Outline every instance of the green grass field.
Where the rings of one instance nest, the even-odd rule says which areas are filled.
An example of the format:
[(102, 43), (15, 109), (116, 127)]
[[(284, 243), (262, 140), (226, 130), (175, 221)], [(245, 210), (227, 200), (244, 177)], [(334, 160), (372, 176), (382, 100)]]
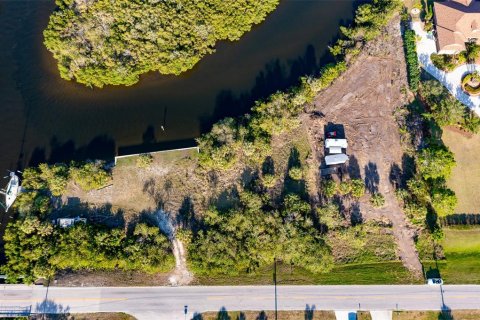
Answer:
[(442, 140), (454, 154), (457, 166), (453, 169), (452, 174), (447, 183), (450, 188), (455, 191), (458, 201), (455, 212), (460, 214), (465, 213), (476, 214), (480, 214), (480, 198), (477, 193), (478, 187), (480, 184), (480, 161), (477, 160), (480, 158), (480, 134), (474, 135), (470, 137), (453, 129), (445, 128), (443, 132)]
[[(384, 262), (382, 263), (340, 265), (335, 267), (331, 272), (324, 274), (313, 274), (301, 268), (292, 268), (286, 265), (277, 265), (277, 284), (283, 285), (302, 284), (343, 284), (347, 285), (352, 284), (405, 284), (422, 283), (422, 281), (413, 277), (407, 269), (405, 269), (401, 262)], [(234, 285), (273, 284), (273, 266), (259, 270), (256, 274), (241, 275), (237, 276), (215, 276), (211, 277), (197, 276), (197, 284), (204, 285)]]
[(470, 228), (444, 228), (445, 238), (442, 242), (446, 259), (438, 262), (438, 265), (434, 262), (424, 262), (425, 271), (434, 270), (438, 268), (440, 275), (446, 284), (456, 283), (461, 284), (480, 284), (480, 227), (472, 227)]
[[(194, 158), (198, 156), (198, 152), (196, 148), (189, 148), (185, 149), (173, 150), (168, 150), (149, 153), (153, 156), (153, 161), (160, 163), (165, 164), (185, 158), (189, 157)], [(131, 155), (133, 156), (128, 156), (117, 159), (116, 166), (125, 166), (136, 165), (136, 160), (137, 162), (138, 155)]]

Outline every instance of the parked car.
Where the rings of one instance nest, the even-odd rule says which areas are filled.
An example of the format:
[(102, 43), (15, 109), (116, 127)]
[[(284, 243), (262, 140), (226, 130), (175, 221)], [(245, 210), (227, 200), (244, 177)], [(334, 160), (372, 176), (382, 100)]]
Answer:
[(431, 278), (427, 280), (427, 284), (430, 285), (441, 285), (443, 284), (443, 280), (440, 278)]

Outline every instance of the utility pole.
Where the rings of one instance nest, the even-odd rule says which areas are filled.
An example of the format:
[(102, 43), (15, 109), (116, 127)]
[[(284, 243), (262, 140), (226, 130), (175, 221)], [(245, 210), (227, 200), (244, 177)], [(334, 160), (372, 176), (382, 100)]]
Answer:
[(277, 285), (276, 262), (276, 257), (274, 257), (274, 272), (273, 276), (274, 280), (274, 285), (275, 303), (275, 320), (278, 320), (277, 313)]

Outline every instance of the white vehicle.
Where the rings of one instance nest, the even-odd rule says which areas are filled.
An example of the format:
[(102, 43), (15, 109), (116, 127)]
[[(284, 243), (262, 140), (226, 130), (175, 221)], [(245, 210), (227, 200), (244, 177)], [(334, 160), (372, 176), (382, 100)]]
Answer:
[(4, 206), (6, 213), (10, 207), (11, 207), (21, 190), (19, 177), (14, 173), (16, 172), (10, 172), (10, 176), (9, 174), (10, 179), (5, 190), (0, 191), (1, 194), (5, 195), (5, 201), (4, 205), (2, 202), (3, 207)]
[(430, 285), (441, 285), (443, 284), (443, 280), (440, 278), (431, 278), (427, 280), (427, 284)]

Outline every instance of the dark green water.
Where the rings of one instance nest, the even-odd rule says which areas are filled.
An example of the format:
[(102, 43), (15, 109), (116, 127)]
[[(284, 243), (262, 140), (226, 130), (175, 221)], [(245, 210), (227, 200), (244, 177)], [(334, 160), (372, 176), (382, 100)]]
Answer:
[(181, 76), (164, 76), (152, 73), (144, 76), (139, 84), (132, 87), (111, 87), (93, 90), (59, 78), (53, 56), (42, 46), (42, 32), (54, 7), (54, 1), (15, 1), (0, 1), (0, 126), (2, 134), (0, 141), (0, 170), (18, 168), (44, 161), (65, 161), (75, 158), (112, 158), (115, 153), (181, 146), (209, 129), (213, 122), (225, 116), (243, 114), (250, 108), (253, 101), (289, 86), (301, 75), (317, 72), (328, 45), (337, 35), (339, 25), (351, 19), (355, 4), (353, 0), (283, 0), (275, 12), (268, 16), (266, 21), (242, 37), (238, 42), (219, 42), (216, 53), (206, 57), (192, 70)]

